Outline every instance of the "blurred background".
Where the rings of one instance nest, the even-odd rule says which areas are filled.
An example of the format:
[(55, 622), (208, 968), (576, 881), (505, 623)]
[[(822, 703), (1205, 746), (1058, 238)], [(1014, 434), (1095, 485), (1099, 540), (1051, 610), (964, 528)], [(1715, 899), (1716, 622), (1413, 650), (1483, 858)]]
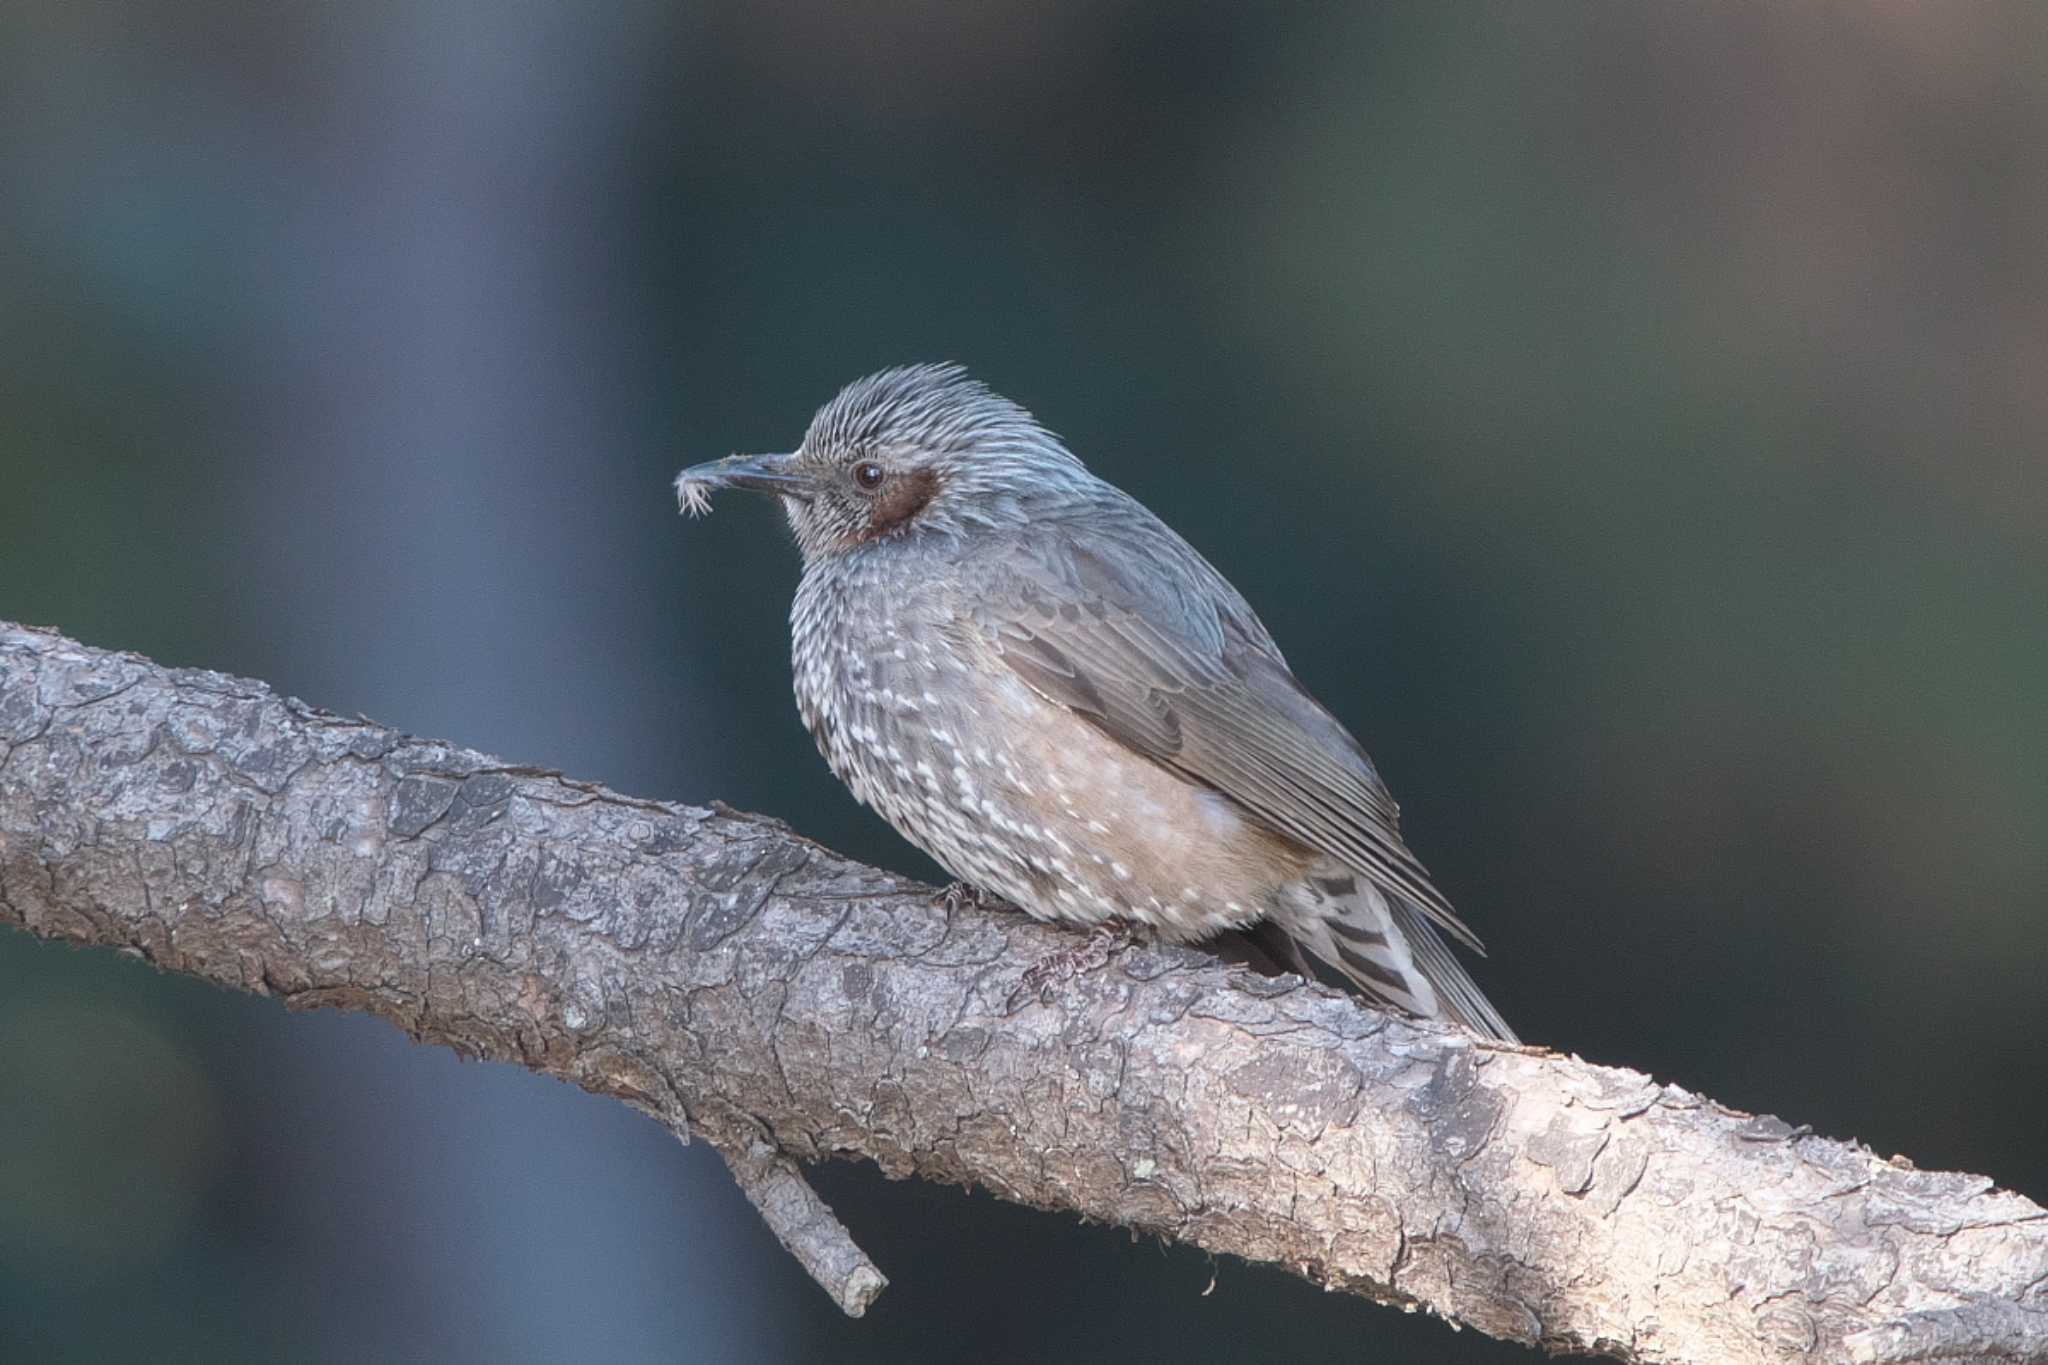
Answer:
[[(678, 521), (667, 480), (686, 461), (789, 445), (839, 384), (885, 363), (955, 357), (1025, 404), (1203, 549), (1259, 607), (1305, 681), (1365, 740), (1403, 803), (1410, 840), (1493, 950), (1478, 977), (1524, 1036), (2048, 1198), (2048, 251), (2048, 9), (2019, 3), (1771, 13), (1752, 7), (801, 4), (7, 3), (0, 24), (0, 612), (96, 643), (255, 676), (315, 703), (653, 796), (764, 809), (852, 855), (930, 876), (932, 869), (831, 781), (788, 700), (784, 611), (797, 563), (770, 508), (730, 500), (708, 523)], [(461, 1064), (364, 1018), (286, 1013), (115, 959), (0, 935), (0, 1360), (79, 1361), (1525, 1361), (1534, 1354), (1105, 1229), (835, 1166), (819, 1183), (895, 1283), (866, 1321), (845, 1322), (762, 1230), (715, 1159), (618, 1106), (506, 1067)]]

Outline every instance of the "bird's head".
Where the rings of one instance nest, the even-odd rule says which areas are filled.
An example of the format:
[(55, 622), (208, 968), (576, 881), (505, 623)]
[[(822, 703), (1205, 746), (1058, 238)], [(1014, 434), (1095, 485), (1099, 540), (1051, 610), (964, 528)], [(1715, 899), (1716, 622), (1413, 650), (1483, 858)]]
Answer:
[(1020, 525), (1086, 494), (1095, 482), (1075, 457), (1020, 406), (993, 393), (955, 364), (932, 364), (889, 369), (853, 382), (816, 413), (798, 449), (788, 454), (737, 456), (685, 469), (675, 480), (680, 505), (701, 515), (715, 490), (736, 488), (778, 495), (807, 565), (905, 535), (960, 535)]

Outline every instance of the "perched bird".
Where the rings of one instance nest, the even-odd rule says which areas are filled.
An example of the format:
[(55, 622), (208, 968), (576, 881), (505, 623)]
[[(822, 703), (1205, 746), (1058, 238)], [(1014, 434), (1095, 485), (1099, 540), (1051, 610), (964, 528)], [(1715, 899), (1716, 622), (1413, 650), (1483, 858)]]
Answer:
[(731, 487), (777, 495), (801, 552), (804, 570), (791, 612), (794, 687), (801, 715), (832, 770), (858, 796), (966, 885), (1046, 919), (1093, 927), (1131, 921), (1179, 943), (1244, 928), (1306, 976), (1313, 957), (1374, 1001), (1510, 1042), (1515, 1036), (1447, 947), (1443, 935), (1480, 947), (1399, 835), (1396, 804), (1363, 749), (1293, 676), (1273, 639), (1238, 592), (1177, 534), (1133, 498), (1095, 476), (1030, 414), (949, 364), (888, 369), (851, 384), (818, 411), (794, 453), (729, 458), (682, 471), (675, 483), (683, 507), (701, 514), (712, 491)]

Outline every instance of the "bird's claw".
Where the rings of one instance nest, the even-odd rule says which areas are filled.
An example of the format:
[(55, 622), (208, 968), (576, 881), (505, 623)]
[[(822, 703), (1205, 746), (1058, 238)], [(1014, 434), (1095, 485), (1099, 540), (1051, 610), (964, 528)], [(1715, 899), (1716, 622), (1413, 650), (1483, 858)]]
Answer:
[(931, 907), (945, 909), (950, 915), (964, 907), (986, 909), (998, 903), (994, 898), (977, 886), (962, 880), (955, 880), (933, 894), (930, 900)]
[(1096, 970), (1104, 966), (1118, 953), (1138, 941), (1134, 928), (1128, 921), (1117, 921), (1096, 927), (1080, 944), (1047, 954), (1026, 970), (1007, 1003), (1012, 1013), (1034, 996), (1042, 1002), (1050, 1000), (1052, 986), (1057, 982), (1064, 982), (1083, 972)]

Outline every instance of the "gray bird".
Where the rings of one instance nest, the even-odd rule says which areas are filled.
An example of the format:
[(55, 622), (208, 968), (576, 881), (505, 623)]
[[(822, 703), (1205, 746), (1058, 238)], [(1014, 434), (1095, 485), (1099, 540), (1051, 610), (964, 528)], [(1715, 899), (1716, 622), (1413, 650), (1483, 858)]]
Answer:
[(1515, 1036), (1446, 946), (1443, 933), (1480, 948), (1399, 835), (1396, 804), (1360, 744), (1300, 684), (1248, 603), (1196, 550), (1133, 498), (1095, 476), (1028, 413), (948, 364), (888, 369), (851, 384), (819, 410), (795, 453), (732, 457), (682, 471), (675, 483), (683, 507), (701, 514), (712, 491), (732, 487), (777, 495), (801, 552), (804, 572), (791, 611), (794, 687), (801, 714), (833, 773), (966, 886), (1006, 899), (1037, 917), (1092, 927), (1132, 921), (1171, 941), (1190, 942), (1243, 928), (1278, 946), (1282, 964), (1313, 976), (1304, 952), (1375, 1001), (1511, 1042)]

